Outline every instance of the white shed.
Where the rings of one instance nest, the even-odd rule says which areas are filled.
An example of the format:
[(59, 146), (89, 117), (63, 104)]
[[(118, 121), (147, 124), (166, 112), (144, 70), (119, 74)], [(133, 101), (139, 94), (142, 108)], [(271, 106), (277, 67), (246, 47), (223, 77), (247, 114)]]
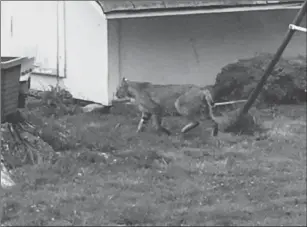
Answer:
[[(156, 1), (110, 1), (1, 1), (1, 55), (24, 55), (36, 58), (37, 68), (32, 76), (31, 88), (39, 90), (48, 89), (48, 85), (56, 86), (57, 80), (60, 85), (70, 91), (75, 98), (92, 101), (106, 105), (110, 105), (117, 85), (121, 77), (126, 77), (132, 80), (147, 81), (159, 84), (197, 84), (206, 85), (214, 83), (215, 77), (222, 67), (241, 58), (251, 57), (258, 52), (269, 52), (274, 53), (280, 44), (290, 24), (304, 1), (286, 0), (273, 1), (238, 0), (234, 1), (224, 0)], [(284, 56), (306, 55), (306, 34), (297, 32), (285, 52)]]

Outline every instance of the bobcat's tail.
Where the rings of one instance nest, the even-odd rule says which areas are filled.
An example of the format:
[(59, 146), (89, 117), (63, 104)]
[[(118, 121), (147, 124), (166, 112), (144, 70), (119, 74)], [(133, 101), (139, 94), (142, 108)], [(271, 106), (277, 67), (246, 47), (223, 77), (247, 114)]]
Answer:
[(206, 104), (211, 106), (211, 108), (214, 107), (215, 102), (214, 101), (211, 93), (209, 89), (204, 89), (203, 92), (204, 97)]

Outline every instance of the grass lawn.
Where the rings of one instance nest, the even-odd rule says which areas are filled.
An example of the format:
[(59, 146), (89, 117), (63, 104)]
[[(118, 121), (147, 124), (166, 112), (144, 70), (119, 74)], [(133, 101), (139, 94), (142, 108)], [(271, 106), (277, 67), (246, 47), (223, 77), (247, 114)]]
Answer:
[[(90, 114), (80, 114), (73, 116), (66, 116), (56, 120), (67, 129), (72, 140), (71, 148), (60, 152), (55, 162), (37, 166), (24, 166), (15, 170), (12, 177), (19, 184), (10, 191), (5, 191), (2, 199), (4, 206), (2, 224), (7, 225), (212, 225), (220, 226), (247, 225), (275, 225), (306, 226), (306, 105), (280, 106), (274, 119), (266, 109), (259, 112), (260, 121), (267, 129), (266, 136), (260, 139), (255, 136), (234, 136), (220, 133), (218, 142), (210, 136), (210, 132), (205, 125), (194, 130), (183, 140), (174, 135), (167, 137), (157, 135), (150, 127), (147, 131), (138, 135), (135, 132), (139, 118), (113, 113), (108, 115)], [(178, 132), (184, 123), (180, 117), (167, 117), (164, 121), (166, 126), (174, 132)]]

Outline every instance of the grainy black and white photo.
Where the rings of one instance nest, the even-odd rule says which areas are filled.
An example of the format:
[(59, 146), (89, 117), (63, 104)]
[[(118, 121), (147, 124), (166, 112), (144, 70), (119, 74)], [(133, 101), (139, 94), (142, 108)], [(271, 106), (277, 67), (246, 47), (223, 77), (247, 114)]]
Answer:
[(1, 159), (0, 226), (306, 226), (306, 160), (307, 40), (307, 0), (138, 0), (64, 1), (7, 1), (1, 1)]

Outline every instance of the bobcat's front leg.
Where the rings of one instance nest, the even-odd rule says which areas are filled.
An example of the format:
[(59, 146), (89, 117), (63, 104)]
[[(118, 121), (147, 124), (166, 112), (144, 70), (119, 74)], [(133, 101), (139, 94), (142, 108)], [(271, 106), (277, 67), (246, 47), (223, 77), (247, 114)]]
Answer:
[(142, 112), (142, 115), (138, 125), (137, 132), (137, 133), (142, 132), (144, 128), (148, 122), (151, 118), (152, 114), (148, 113), (146, 113)]
[(218, 135), (219, 127), (217, 123), (215, 121), (212, 129), (212, 134), (211, 132), (212, 136), (216, 137)]

